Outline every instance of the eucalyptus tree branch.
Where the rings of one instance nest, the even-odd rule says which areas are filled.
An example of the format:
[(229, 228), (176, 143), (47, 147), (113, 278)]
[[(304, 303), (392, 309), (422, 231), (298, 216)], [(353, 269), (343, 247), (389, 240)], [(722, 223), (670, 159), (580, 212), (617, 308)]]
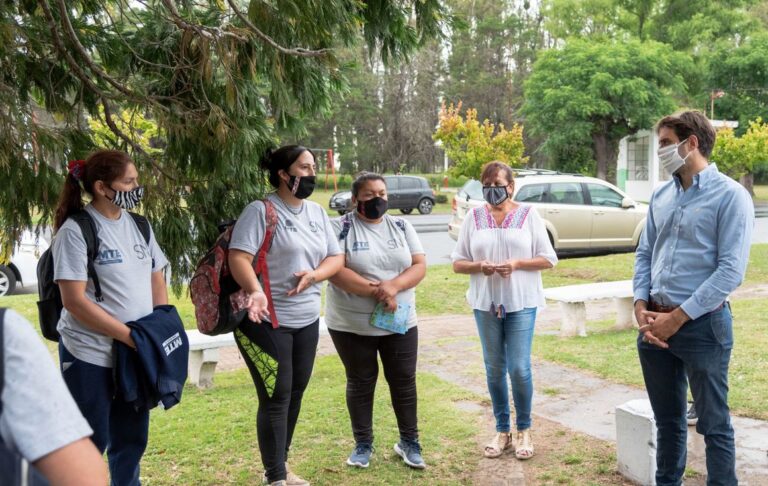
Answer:
[[(190, 64), (172, 66), (172, 65), (158, 63), (150, 61), (142, 57), (125, 38), (120, 31), (114, 18), (104, 2), (100, 2), (102, 9), (110, 21), (110, 27), (112, 27), (115, 33), (125, 47), (131, 52), (135, 59), (146, 65), (163, 69), (175, 70), (180, 68), (184, 69), (193, 68)], [(125, 15), (122, 2), (118, 2), (118, 6), (121, 15)]]
[(118, 98), (114, 94), (103, 91), (96, 85), (84, 71), (77, 61), (72, 56), (63, 44), (58, 27), (51, 11), (50, 6), (46, 0), (39, 0), (38, 3), (41, 7), (51, 30), (54, 44), (58, 52), (65, 60), (73, 72), (81, 81), (85, 85), (95, 94), (102, 99), (114, 99)]
[(302, 57), (319, 57), (327, 55), (331, 50), (325, 48), (318, 50), (310, 50), (302, 48), (287, 48), (280, 45), (269, 36), (256, 27), (238, 8), (235, 4), (233, 0), (228, 0), (228, 3), (234, 12), (253, 34), (272, 47), (283, 54)]
[(69, 18), (66, 5), (63, 0), (56, 0), (59, 10), (62, 24), (69, 39), (72, 43), (76, 51), (89, 68), (99, 77), (111, 85), (117, 90), (127, 96), (136, 100), (145, 101), (149, 102), (155, 107), (167, 112), (171, 110), (157, 101), (157, 97), (139, 94), (135, 92), (113, 78), (94, 62), (78, 38)]
[(234, 38), (242, 42), (247, 42), (248, 39), (233, 32), (227, 31), (220, 28), (215, 28), (189, 23), (183, 18), (177, 9), (172, 0), (162, 0), (162, 3), (170, 13), (172, 20), (180, 29), (195, 32), (200, 36), (210, 40), (216, 40), (220, 37), (229, 37)]

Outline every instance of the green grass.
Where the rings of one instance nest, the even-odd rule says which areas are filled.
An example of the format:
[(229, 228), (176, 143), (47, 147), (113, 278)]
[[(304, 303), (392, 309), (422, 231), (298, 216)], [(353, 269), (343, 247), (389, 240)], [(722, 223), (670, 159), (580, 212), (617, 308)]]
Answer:
[[(471, 311), (466, 303), (465, 294), (469, 284), (469, 276), (454, 273), (450, 264), (429, 266), (424, 281), (416, 288), (417, 300), (417, 309), (420, 315), (461, 314)], [(634, 254), (618, 254), (605, 256), (561, 260), (554, 269), (541, 272), (545, 288), (549, 287), (592, 282), (631, 279), (633, 271)]]
[(768, 202), (768, 185), (753, 185), (754, 195), (754, 200), (761, 202)]
[[(741, 299), (733, 302), (735, 343), (730, 364), (730, 388), (729, 403), (734, 414), (768, 420), (768, 377), (765, 371), (768, 367), (768, 355), (764, 352), (768, 347), (768, 322), (764, 317), (768, 312), (768, 301), (761, 299)], [(620, 331), (611, 330), (609, 321), (587, 324), (588, 337), (563, 339), (556, 336), (540, 335), (534, 339), (533, 354), (539, 358), (589, 371), (603, 378), (616, 382), (643, 387), (636, 347), (636, 330)]]
[(768, 283), (768, 244), (757, 244), (751, 246), (750, 258), (745, 279), (745, 283), (750, 284), (763, 284)]
[[(314, 484), (354, 485), (359, 484), (383, 485), (398, 484), (466, 484), (477, 462), (475, 438), (480, 418), (479, 414), (460, 410), (454, 403), (463, 400), (478, 400), (471, 394), (428, 374), (418, 374), (419, 426), (425, 460), (429, 466), (425, 471), (416, 471), (405, 466), (392, 450), (398, 434), (385, 379), (380, 379), (374, 409), (375, 451), (370, 467), (364, 470), (343, 465), (354, 444), (345, 403), (345, 381), (343, 368), (337, 356), (318, 358), (312, 379), (306, 392), (289, 459), (293, 469)], [(260, 484), (263, 471), (259, 454), (255, 426), (257, 399), (247, 370), (216, 374), (214, 388), (202, 391), (187, 386), (180, 405), (168, 411), (156, 409), (151, 415), (149, 446), (142, 463), (142, 475), (146, 485), (207, 484)]]

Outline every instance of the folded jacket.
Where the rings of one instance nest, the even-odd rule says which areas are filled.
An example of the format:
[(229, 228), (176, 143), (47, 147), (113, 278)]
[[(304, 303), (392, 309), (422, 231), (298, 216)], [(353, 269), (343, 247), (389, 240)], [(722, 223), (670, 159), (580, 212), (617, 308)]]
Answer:
[(166, 409), (170, 408), (180, 401), (188, 371), (189, 343), (183, 324), (175, 307), (170, 305), (156, 306), (152, 313), (140, 319), (126, 323), (131, 329), (131, 336), (136, 346), (136, 351), (116, 340), (115, 355), (116, 360), (114, 370), (118, 396), (130, 403), (138, 410), (143, 408), (152, 409), (161, 402)]

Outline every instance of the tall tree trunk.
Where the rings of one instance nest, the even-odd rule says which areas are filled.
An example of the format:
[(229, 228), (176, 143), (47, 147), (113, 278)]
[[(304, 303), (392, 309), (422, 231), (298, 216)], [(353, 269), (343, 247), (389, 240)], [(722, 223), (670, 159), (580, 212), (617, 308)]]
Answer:
[(618, 146), (618, 140), (614, 140), (608, 137), (603, 133), (593, 134), (593, 146), (594, 154), (597, 165), (597, 177), (610, 182), (615, 183), (615, 166), (617, 162)]
[(748, 173), (741, 177), (739, 182), (745, 187), (750, 195), (754, 196), (754, 173)]

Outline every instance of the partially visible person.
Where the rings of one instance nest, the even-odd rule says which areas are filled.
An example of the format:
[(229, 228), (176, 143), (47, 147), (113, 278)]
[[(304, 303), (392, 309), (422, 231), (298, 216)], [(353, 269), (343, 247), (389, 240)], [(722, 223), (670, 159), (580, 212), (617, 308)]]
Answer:
[[(484, 457), (495, 458), (501, 456), (507, 448), (514, 447), (516, 458), (523, 460), (531, 458), (535, 451), (530, 431), (533, 388), (530, 355), (537, 309), (545, 306), (541, 276), (541, 270), (554, 267), (558, 260), (542, 220), (532, 206), (519, 204), (513, 201), (514, 187), (513, 170), (503, 162), (489, 162), (484, 168), (480, 179), (486, 204), (472, 210), (464, 220), (455, 249), (451, 256), (455, 273), (470, 274), (470, 284), (466, 299), (473, 310), (483, 351), (488, 386), (492, 401), (497, 433), (484, 448)], [(510, 416), (508, 374), (511, 379), (517, 432), (514, 438), (510, 432)]]
[(695, 426), (698, 421), (698, 416), (696, 412), (695, 404), (692, 400), (689, 405), (686, 413), (686, 417), (687, 425), (691, 426)]
[[(89, 438), (93, 433), (71, 396), (47, 349), (29, 323), (14, 311), (7, 309), (0, 323), (0, 341), (3, 345), (0, 349), (2, 376), (2, 392), (0, 396), (0, 438), (3, 444), (16, 451), (43, 474), (52, 486), (104, 486), (108, 480), (106, 466), (99, 452)], [(5, 484), (4, 478), (0, 478), (0, 484)]]
[[(107, 454), (112, 486), (132, 486), (140, 484), (140, 462), (148, 442), (149, 410), (137, 409), (116, 394), (113, 373), (113, 346), (115, 339), (135, 349), (128, 323), (152, 313), (154, 306), (168, 304), (166, 285), (163, 270), (168, 263), (150, 228), (148, 243), (134, 218), (126, 211), (134, 208), (143, 197), (144, 188), (139, 185), (139, 174), (131, 158), (124, 152), (113, 150), (98, 150), (84, 160), (71, 163), (55, 215), (53, 247), (54, 277), (59, 287), (64, 307), (57, 328), (60, 334), (59, 353), (62, 374), (71, 393), (94, 432), (93, 440), (98, 450)], [(95, 224), (100, 249), (92, 264), (101, 287), (101, 297), (97, 297), (93, 279), (89, 278), (86, 240), (77, 222), (68, 217), (84, 210)], [(85, 205), (83, 199), (87, 195), (91, 201)]]
[(728, 402), (728, 369), (733, 343), (732, 316), (728, 296), (742, 283), (748, 262), (754, 218), (754, 207), (748, 192), (734, 180), (720, 173), (715, 164), (708, 161), (716, 139), (716, 133), (705, 115), (697, 111), (686, 111), (663, 118), (656, 126), (659, 142), (658, 156), (663, 167), (673, 178), (655, 190), (650, 201), (646, 226), (637, 249), (633, 282), (636, 318), (640, 324), (637, 345), (644, 379), (657, 426), (656, 485), (681, 485), (686, 463), (687, 427), (686, 423), (687, 381), (690, 385), (697, 417), (696, 430), (706, 438), (707, 485), (736, 485), (734, 429), (731, 424)]
[[(249, 369), (258, 394), (257, 434), (262, 462), (265, 468), (264, 482), (277, 486), (300, 486), (310, 484), (289, 470), (287, 463), (288, 454), (299, 415), (304, 392), (311, 376), (319, 338), (319, 329), (321, 282), (334, 275), (343, 266), (343, 258), (326, 212), (320, 205), (306, 199), (314, 191), (316, 166), (314, 154), (303, 146), (289, 145), (267, 153), (260, 162), (276, 192), (268, 194), (266, 200), (274, 207), (278, 222), (266, 259), (271, 291), (269, 298), (265, 293), (265, 284), (255, 272), (253, 262), (265, 238), (267, 226), (265, 201), (257, 200), (246, 206), (234, 227), (229, 247), (229, 263), (233, 278), (247, 295), (248, 317), (234, 332), (237, 345)], [(269, 312), (270, 302), (273, 306), (276, 322)]]
[[(345, 254), (345, 267), (330, 280), (326, 300), (326, 323), (337, 351), (344, 365), (347, 379), (346, 399), (356, 446), (346, 463), (351, 466), (368, 467), (374, 444), (373, 423), (374, 394), (379, 371), (378, 360), (380, 356), (398, 426), (400, 441), (393, 447), (408, 466), (421, 469), (427, 467), (422, 457), (418, 434), (416, 376), (418, 336), (415, 295), (415, 286), (424, 278), (426, 271), (425, 253), (414, 229), (408, 221), (387, 215), (388, 201), (385, 179), (378, 174), (366, 173), (357, 178), (352, 185), (352, 202), (357, 210), (333, 221), (334, 231), (338, 235)], [(394, 314), (395, 327), (375, 327), (377, 310)]]

